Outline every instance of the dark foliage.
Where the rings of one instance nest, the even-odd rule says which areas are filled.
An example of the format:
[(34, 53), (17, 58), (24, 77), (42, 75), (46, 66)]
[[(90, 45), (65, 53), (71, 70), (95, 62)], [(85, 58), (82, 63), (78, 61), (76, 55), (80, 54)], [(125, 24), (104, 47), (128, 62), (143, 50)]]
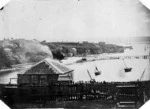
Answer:
[(42, 41), (44, 42), (40, 42), (44, 45), (47, 45), (50, 49), (51, 50), (54, 57), (54, 58), (61, 59), (63, 58), (63, 54), (65, 54), (65, 56), (68, 56), (69, 53), (72, 53), (72, 48), (75, 48), (76, 50), (76, 54), (78, 55), (93, 54), (109, 53), (117, 53), (124, 52), (124, 50), (123, 46), (119, 46), (112, 44), (106, 44), (105, 42), (97, 43), (86, 43), (70, 42), (48, 42)]
[(57, 50), (52, 50), (53, 57), (56, 59), (60, 60), (64, 59), (65, 56), (64, 55), (60, 49), (55, 49)]
[(11, 68), (11, 62), (7, 56), (7, 55), (2, 47), (1, 49), (0, 47), (0, 69), (7, 68)]

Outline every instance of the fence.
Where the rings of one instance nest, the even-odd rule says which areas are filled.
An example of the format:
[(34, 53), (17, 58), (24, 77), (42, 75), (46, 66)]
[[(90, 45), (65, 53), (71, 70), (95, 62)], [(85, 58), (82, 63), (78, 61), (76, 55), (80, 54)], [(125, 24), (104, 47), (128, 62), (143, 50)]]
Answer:
[[(3, 85), (3, 89), (1, 92), (1, 99), (7, 100), (11, 100), (10, 102), (14, 101), (15, 102), (21, 102), (19, 101), (26, 102), (31, 102), (50, 101), (60, 101), (79, 100), (95, 100), (95, 99), (99, 100), (116, 101), (120, 100), (127, 101), (143, 101), (143, 92), (145, 92), (148, 98), (150, 97), (149, 92), (150, 89), (147, 87), (150, 82), (148, 81), (144, 82), (109, 82), (111, 83), (105, 82), (97, 82), (93, 83), (87, 82), (82, 83), (84, 82), (72, 83), (74, 82), (68, 83), (67, 82), (61, 83), (57, 82), (57, 83), (50, 84), (46, 86), (35, 86), (31, 85), (27, 86), (21, 86), (7, 85)], [(5, 95), (5, 99), (4, 97)]]

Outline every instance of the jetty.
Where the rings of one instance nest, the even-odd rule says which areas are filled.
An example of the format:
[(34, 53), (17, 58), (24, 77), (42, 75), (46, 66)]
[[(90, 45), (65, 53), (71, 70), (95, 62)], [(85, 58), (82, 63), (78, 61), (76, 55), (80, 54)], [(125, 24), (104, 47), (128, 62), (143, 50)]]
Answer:
[(82, 59), (76, 61), (77, 63), (84, 62), (94, 61), (103, 60), (117, 60), (122, 59), (120, 60), (125, 59), (129, 59), (127, 60), (134, 59), (150, 59), (150, 55), (134, 55), (126, 56), (120, 55), (116, 56), (118, 55), (113, 56), (109, 55), (103, 56), (105, 55), (100, 56), (102, 55), (95, 55), (97, 56), (91, 55), (93, 56), (86, 56), (86, 60), (82, 60)]

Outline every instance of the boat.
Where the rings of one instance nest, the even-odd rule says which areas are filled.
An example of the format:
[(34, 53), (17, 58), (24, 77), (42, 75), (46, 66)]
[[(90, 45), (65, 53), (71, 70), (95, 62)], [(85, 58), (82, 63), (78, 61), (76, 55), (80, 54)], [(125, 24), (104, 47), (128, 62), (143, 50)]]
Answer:
[(82, 57), (83, 62), (84, 61), (87, 61), (87, 53), (84, 53)]
[(101, 74), (101, 71), (97, 71), (96, 73), (95, 71), (95, 76), (97, 76)]
[(82, 60), (85, 61), (88, 59), (86, 57), (82, 57)]
[(129, 72), (133, 69), (131, 68), (124, 68), (125, 73), (126, 72)]
[(125, 69), (124, 67), (124, 71), (127, 72), (131, 72), (132, 68), (131, 67), (127, 67), (123, 58), (124, 63), (126, 67)]
[(95, 69), (95, 76), (97, 76), (101, 74), (101, 70), (100, 72), (96, 66)]

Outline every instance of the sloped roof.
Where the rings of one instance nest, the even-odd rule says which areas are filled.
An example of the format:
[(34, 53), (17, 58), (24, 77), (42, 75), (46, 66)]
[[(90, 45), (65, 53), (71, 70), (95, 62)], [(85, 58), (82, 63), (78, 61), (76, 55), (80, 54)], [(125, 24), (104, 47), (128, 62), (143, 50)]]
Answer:
[(64, 74), (66, 75), (59, 75), (58, 81), (72, 81), (73, 79), (71, 75)]
[[(73, 71), (73, 70), (62, 64), (49, 58), (45, 58), (45, 59), (37, 63), (30, 68), (28, 69), (27, 70), (25, 73), (26, 74), (39, 74), (39, 72), (33, 70), (33, 72), (29, 72), (29, 70), (36, 68), (36, 67), (39, 68), (40, 72), (40, 73), (45, 74), (49, 74), (51, 70), (56, 74), (63, 74)], [(46, 66), (48, 66), (43, 69), (41, 68), (40, 70), (39, 65), (44, 63)]]

